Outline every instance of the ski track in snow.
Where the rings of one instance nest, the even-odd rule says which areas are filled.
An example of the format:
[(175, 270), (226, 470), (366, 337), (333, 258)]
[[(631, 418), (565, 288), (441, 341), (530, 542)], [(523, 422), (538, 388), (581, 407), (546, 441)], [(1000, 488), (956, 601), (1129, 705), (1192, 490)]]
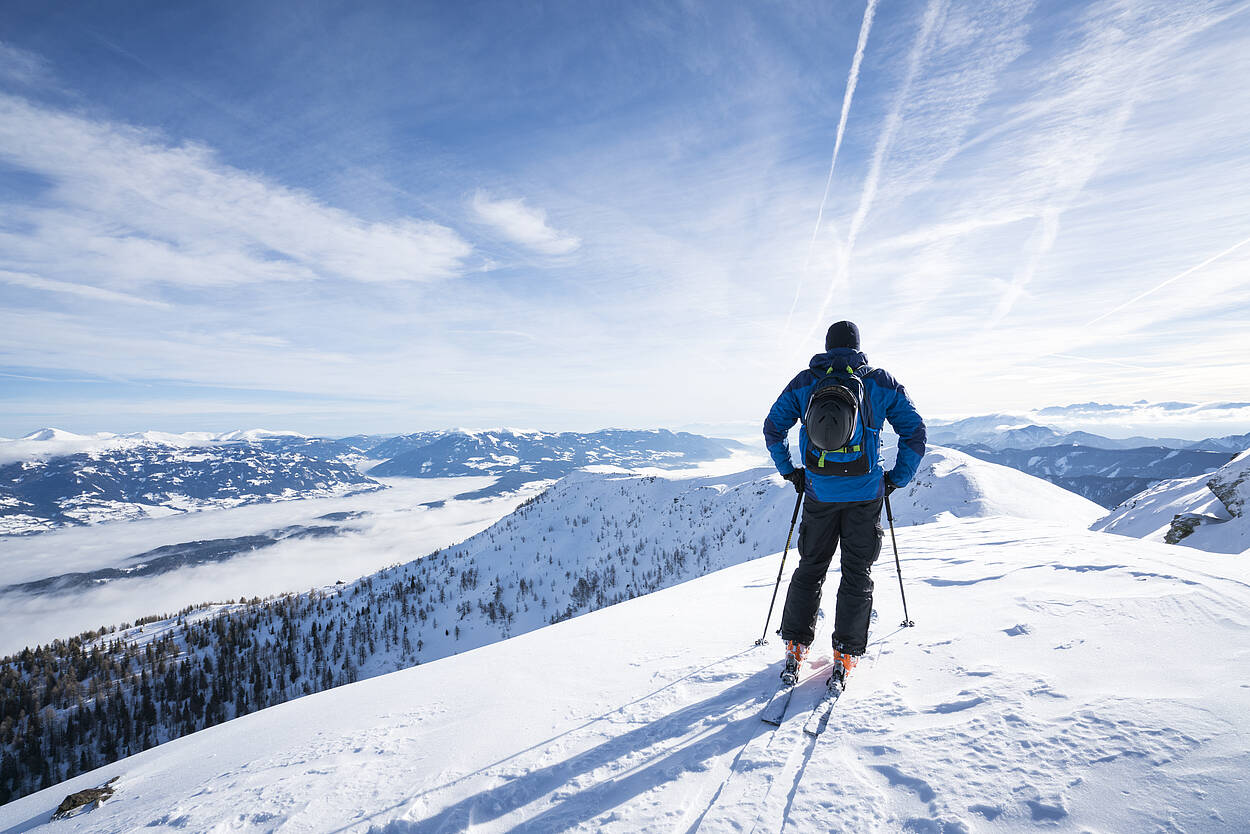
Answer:
[[(119, 775), (114, 799), (57, 827), (57, 831), (342, 831), (399, 834), (457, 831), (662, 831), (695, 832), (1146, 830), (1244, 831), (1250, 823), (1245, 736), (1250, 690), (1240, 674), (1250, 656), (1250, 568), (1245, 561), (1038, 522), (999, 518), (945, 521), (898, 530), (915, 629), (903, 629), (891, 562), (877, 564), (877, 615), (869, 658), (856, 670), (825, 734), (813, 740), (801, 728), (825, 678), (813, 663), (780, 728), (757, 718), (780, 670), (780, 644), (750, 649), (778, 561), (773, 555), (464, 654), (287, 703), (177, 740), (0, 808), (0, 830), (37, 830), (65, 794)], [(829, 617), (820, 624), (815, 662), (827, 663)]]

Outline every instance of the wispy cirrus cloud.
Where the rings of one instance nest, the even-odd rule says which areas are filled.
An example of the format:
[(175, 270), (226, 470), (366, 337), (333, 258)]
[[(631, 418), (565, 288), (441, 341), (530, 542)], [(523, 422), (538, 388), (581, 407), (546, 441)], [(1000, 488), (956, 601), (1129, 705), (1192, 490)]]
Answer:
[(53, 75), (46, 60), (38, 55), (10, 44), (0, 41), (0, 78), (23, 85), (31, 86), (48, 82)]
[(495, 198), (479, 188), (473, 195), (471, 206), (478, 220), (493, 228), (508, 240), (545, 255), (567, 255), (581, 247), (581, 241), (578, 237), (555, 228), (549, 224), (545, 210), (528, 205), (524, 199)]
[(45, 189), (11, 209), (10, 222), (0, 233), (0, 267), (54, 281), (77, 283), (81, 275), (112, 289), (151, 284), (202, 286), (336, 279), (363, 282), (426, 282), (460, 275), (473, 248), (453, 228), (408, 217), (372, 222), (328, 205), (309, 194), (223, 163), (211, 150), (192, 144), (170, 144), (158, 133), (37, 104), (18, 96), (0, 94), (0, 161), (42, 179)]
[(43, 292), (67, 294), (90, 300), (136, 305), (165, 309), (170, 309), (171, 305), (148, 298), (103, 289), (88, 285), (48, 279), (33, 275), (8, 271), (0, 269), (0, 283)]

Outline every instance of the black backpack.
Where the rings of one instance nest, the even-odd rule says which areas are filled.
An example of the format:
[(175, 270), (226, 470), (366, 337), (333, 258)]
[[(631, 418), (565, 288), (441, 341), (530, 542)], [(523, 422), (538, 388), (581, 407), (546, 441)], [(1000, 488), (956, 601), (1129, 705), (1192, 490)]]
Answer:
[(831, 367), (820, 377), (810, 396), (802, 417), (807, 439), (807, 447), (804, 451), (805, 466), (813, 473), (826, 475), (851, 476), (868, 474), (870, 467), (867, 445), (867, 432), (861, 432), (861, 442), (850, 446), (857, 426), (868, 426), (872, 422), (862, 380), (873, 369), (865, 365), (857, 369), (846, 367), (844, 371)]

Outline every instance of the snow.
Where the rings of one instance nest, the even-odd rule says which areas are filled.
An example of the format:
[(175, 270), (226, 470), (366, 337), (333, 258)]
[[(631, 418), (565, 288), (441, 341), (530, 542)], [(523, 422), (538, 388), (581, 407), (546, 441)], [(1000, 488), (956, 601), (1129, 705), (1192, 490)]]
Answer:
[[(1250, 563), (1036, 520), (951, 519), (898, 530), (914, 630), (895, 627), (901, 616), (892, 570), (879, 563), (877, 611), (871, 648), (822, 738), (802, 734), (802, 707), (812, 702), (822, 684), (818, 672), (799, 685), (788, 719), (775, 731), (756, 716), (779, 670), (779, 644), (753, 648), (777, 571), (778, 555), (753, 560), (687, 583), (457, 656), (284, 704), (158, 747), (0, 808), (0, 829), (16, 832), (45, 829), (51, 812), (67, 793), (117, 777), (115, 797), (99, 808), (57, 825), (55, 831), (335, 831), (386, 834), (443, 831), (876, 831), (1169, 830), (1244, 831), (1250, 823), (1250, 752), (1240, 740), (1250, 714), (1250, 688), (1239, 673), (1249, 659)], [(829, 617), (824, 617), (815, 653), (818, 665), (828, 660)]]
[(1173, 543), (1216, 553), (1243, 554), (1250, 550), (1250, 519), (1245, 510), (1250, 497), (1250, 449), (1212, 473), (1163, 481), (1145, 490), (1117, 507), (1093, 526), (1096, 530), (1160, 542), (1169, 537)]

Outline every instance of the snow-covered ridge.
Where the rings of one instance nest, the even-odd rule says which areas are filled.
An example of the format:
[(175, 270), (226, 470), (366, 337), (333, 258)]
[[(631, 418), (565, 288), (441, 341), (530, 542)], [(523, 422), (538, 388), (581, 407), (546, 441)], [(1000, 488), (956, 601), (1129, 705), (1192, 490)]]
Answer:
[(1211, 552), (1236, 554), (1250, 552), (1250, 513), (1247, 508), (1250, 497), (1250, 450), (1247, 450), (1211, 474), (1165, 481), (1150, 488), (1123, 503), (1094, 525), (1095, 530), (1172, 544), (1179, 544)]
[(892, 501), (896, 521), (906, 524), (921, 524), (953, 516), (962, 518), (1001, 516), (1067, 523), (1084, 528), (1105, 514), (1105, 509), (1091, 501), (1041, 479), (1002, 465), (991, 463), (953, 449), (929, 446), (920, 468), (912, 482), (894, 494)]
[[(826, 605), (811, 663), (780, 729), (764, 727), (757, 716), (780, 668), (780, 646), (753, 647), (777, 570), (777, 554), (477, 650), (280, 705), (159, 746), (0, 807), (0, 829), (23, 831), (339, 831), (354, 834), (418, 834), (441, 831), (859, 831), (1171, 830), (1237, 832), (1250, 823), (1250, 800), (1243, 788), (1250, 755), (1236, 740), (1250, 714), (1250, 693), (1236, 673), (1244, 659), (1248, 577), (1230, 561), (1038, 522), (998, 518), (949, 521), (900, 531), (908, 598), (917, 628), (900, 630), (897, 592), (881, 565), (870, 650), (837, 708), (837, 729), (814, 741), (802, 733), (803, 713), (823, 685), (832, 608)], [(62, 797), (116, 777), (114, 798), (68, 823), (47, 822)], [(1170, 647), (1167, 687), (1141, 658), (1143, 645)]]

